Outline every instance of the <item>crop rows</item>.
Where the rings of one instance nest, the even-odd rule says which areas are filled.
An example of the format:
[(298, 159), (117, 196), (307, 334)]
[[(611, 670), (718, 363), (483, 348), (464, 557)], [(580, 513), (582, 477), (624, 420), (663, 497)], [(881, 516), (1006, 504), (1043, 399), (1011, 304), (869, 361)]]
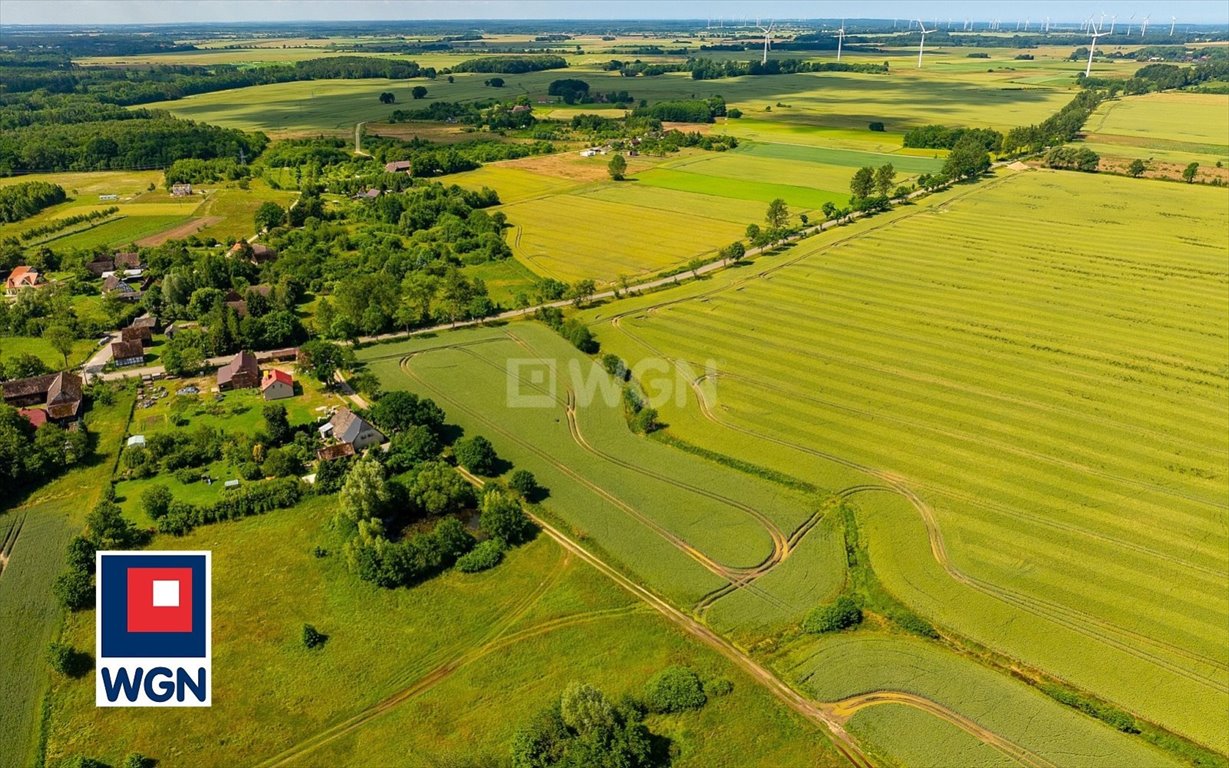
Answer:
[[(872, 469), (931, 504), (955, 571), (940, 572), (919, 524), (906, 541), (899, 518), (906, 505), (868, 496), (857, 503), (880, 510), (876, 531), (892, 525), (891, 546), (871, 536), (871, 551), (889, 586), (947, 624), (1013, 654), (1071, 676), (1109, 677), (1093, 649), (1105, 644), (1140, 676), (1122, 674), (1103, 691), (1213, 742), (1223, 722), (1204, 705), (1186, 706), (1186, 718), (1147, 702), (1149, 681), (1224, 701), (1229, 681), (1223, 629), (1227, 621), (1225, 463), (1229, 447), (1223, 350), (1229, 341), (1229, 270), (1214, 240), (1229, 224), (1225, 202), (1206, 189), (1129, 187), (1126, 181), (1028, 173), (958, 202), (879, 228), (829, 249), (821, 242), (794, 264), (751, 281), (717, 281), (688, 300), (645, 299), (601, 334), (604, 342), (633, 361), (645, 355), (720, 362), (709, 413), (724, 431), (681, 410), (667, 409), (666, 418), (683, 438), (792, 474), (811, 470), (798, 456), (813, 449)], [(1055, 622), (1064, 627), (1088, 664), (1063, 662), (1047, 636)], [(1091, 242), (1063, 208), (1073, 199), (1100, 228)], [(951, 582), (955, 573), (1001, 606), (983, 609), (983, 599), (960, 606), (970, 591)], [(815, 474), (830, 482), (866, 482), (828, 468)], [(1006, 634), (1000, 622), (1023, 611), (1033, 617)], [(1156, 223), (1144, 231), (1132, 224), (1143, 217)]]

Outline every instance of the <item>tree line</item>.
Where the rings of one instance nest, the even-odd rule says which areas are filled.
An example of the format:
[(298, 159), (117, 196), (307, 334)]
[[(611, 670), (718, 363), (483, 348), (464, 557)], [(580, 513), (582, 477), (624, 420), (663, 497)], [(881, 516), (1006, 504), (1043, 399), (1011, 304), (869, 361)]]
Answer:
[(41, 181), (31, 181), (0, 187), (0, 222), (5, 223), (16, 222), (34, 215), (43, 209), (65, 201), (67, 196), (61, 186)]

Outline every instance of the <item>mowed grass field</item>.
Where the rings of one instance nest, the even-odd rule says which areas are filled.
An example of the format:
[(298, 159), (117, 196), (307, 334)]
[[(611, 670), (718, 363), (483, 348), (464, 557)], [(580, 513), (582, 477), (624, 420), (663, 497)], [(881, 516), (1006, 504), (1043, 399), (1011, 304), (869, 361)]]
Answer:
[(1027, 172), (1007, 176), (809, 240), (788, 251), (686, 287), (587, 312), (605, 349), (628, 359), (716, 360), (717, 370), (682, 407), (665, 402), (662, 417), (685, 440), (837, 490), (872, 485), (851, 499), (861, 508), (874, 567), (889, 590), (936, 623), (1110, 699), (1129, 710), (1224, 752), (1229, 746), (1228, 590), (1229, 382), (1223, 353), (1229, 341), (1229, 269), (1222, 237), (1229, 225), (1229, 199), (1218, 189), (1054, 172)]
[(1167, 92), (1121, 98), (1103, 103), (1086, 123), (1084, 144), (1105, 157), (1152, 160), (1183, 165), (1194, 161), (1210, 168), (1218, 162), (1229, 166), (1229, 95), (1174, 92)]
[(0, 512), (0, 541), (8, 542), (5, 552), (7, 559), (0, 573), (0, 665), (0, 680), (4, 680), (4, 694), (0, 701), (0, 732), (3, 736), (0, 763), (3, 768), (20, 768), (39, 763), (37, 755), (43, 706), (53, 676), (45, 661), (46, 648), (60, 630), (62, 612), (52, 593), (53, 580), (63, 571), (67, 543), (80, 531), (87, 513), (103, 494), (120, 449), (123, 432), (133, 400), (132, 393), (122, 393), (111, 406), (93, 406), (86, 416), (87, 428), (97, 436), (96, 455), (89, 465), (72, 470), (24, 498), (15, 498), (8, 488)]
[[(590, 681), (615, 697), (634, 692), (655, 672), (674, 663), (693, 665), (706, 677), (732, 680), (734, 691), (697, 713), (653, 720), (652, 727), (680, 747), (675, 765), (835, 766), (838, 757), (819, 730), (786, 710), (758, 686), (544, 536), (512, 552), (501, 566), (480, 574), (446, 573), (411, 589), (385, 590), (363, 583), (346, 570), (339, 543), (326, 525), (338, 504), (335, 496), (312, 499), (290, 510), (202, 528), (182, 538), (157, 538), (154, 548), (213, 550), (213, 706), (209, 709), (96, 709), (93, 678), (56, 680), (51, 703), (47, 753), (50, 765), (71, 754), (88, 754), (118, 765), (133, 750), (155, 757), (161, 766), (300, 765), (362, 765), (404, 763), (409, 755), (425, 766), (463, 759), (505, 760), (513, 732), (573, 681)], [(69, 617), (64, 639), (81, 648), (93, 648), (93, 614), (87, 612)], [(312, 623), (329, 637), (323, 649), (306, 651), (299, 640), (303, 623)], [(312, 555), (318, 545), (330, 550), (324, 559)]]
[(722, 614), (726, 626), (790, 623), (841, 584), (844, 563), (829, 532), (801, 535), (796, 546), (782, 544), (790, 535), (823, 518), (824, 509), (818, 496), (749, 475), (632, 433), (625, 422), (619, 388), (614, 379), (543, 325), (521, 324), (509, 329), (483, 329), (365, 349), (358, 353), (386, 390), (407, 389), (435, 399), (468, 434), (483, 434), (515, 466), (529, 468), (550, 491), (543, 508), (581, 541), (592, 542), (650, 586), (683, 605), (698, 604), (740, 575), (776, 562), (748, 591), (745, 600)]
[[(252, 180), (247, 190), (239, 189), (234, 181), (200, 185), (207, 193), (180, 198), (172, 197), (163, 186), (164, 177), (161, 171), (102, 171), (95, 172), (38, 174), (0, 179), (0, 186), (37, 180), (60, 185), (69, 196), (68, 200), (21, 221), (0, 225), (0, 239), (21, 234), (65, 218), (115, 207), (119, 210), (111, 217), (93, 224), (77, 224), (57, 232), (28, 239), (26, 246), (46, 246), (56, 251), (127, 246), (135, 242), (141, 245), (155, 245), (169, 237), (186, 237), (190, 234), (224, 240), (250, 236), (254, 231), (253, 216), (260, 203), (271, 200), (287, 207), (297, 196), (297, 192), (273, 190), (261, 179)], [(117, 195), (117, 200), (101, 200), (103, 195)]]
[(943, 161), (938, 158), (796, 145), (750, 142), (734, 151), (714, 152), (689, 151), (666, 158), (632, 158), (627, 181), (613, 182), (605, 174), (606, 157), (583, 158), (574, 153), (493, 164), (449, 179), (471, 188), (486, 186), (499, 191), (503, 209), (513, 226), (508, 237), (516, 257), (534, 273), (566, 281), (591, 278), (610, 283), (621, 277), (638, 278), (681, 267), (694, 258), (711, 260), (722, 246), (742, 237), (749, 223), (762, 223), (767, 204), (777, 198), (785, 199), (795, 217), (804, 213), (815, 217), (824, 203), (847, 204), (849, 179), (859, 166), (892, 163), (898, 171), (898, 183), (907, 183), (920, 173), (939, 171)]

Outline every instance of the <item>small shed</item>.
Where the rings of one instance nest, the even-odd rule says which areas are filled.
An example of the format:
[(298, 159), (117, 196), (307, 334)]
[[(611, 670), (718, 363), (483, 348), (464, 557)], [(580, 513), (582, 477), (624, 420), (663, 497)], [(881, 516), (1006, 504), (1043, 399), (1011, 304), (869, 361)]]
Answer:
[(144, 435), (131, 435), (126, 442), (126, 447), (140, 446), (142, 447), (146, 445), (146, 440)]

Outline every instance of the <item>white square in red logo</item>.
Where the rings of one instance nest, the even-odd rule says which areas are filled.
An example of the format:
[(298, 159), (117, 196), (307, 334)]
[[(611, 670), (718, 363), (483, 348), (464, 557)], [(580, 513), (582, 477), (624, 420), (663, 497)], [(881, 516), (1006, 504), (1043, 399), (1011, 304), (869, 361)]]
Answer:
[(127, 631), (132, 632), (155, 632), (160, 633), (192, 631), (192, 572), (190, 568), (146, 568), (134, 567), (127, 570)]

